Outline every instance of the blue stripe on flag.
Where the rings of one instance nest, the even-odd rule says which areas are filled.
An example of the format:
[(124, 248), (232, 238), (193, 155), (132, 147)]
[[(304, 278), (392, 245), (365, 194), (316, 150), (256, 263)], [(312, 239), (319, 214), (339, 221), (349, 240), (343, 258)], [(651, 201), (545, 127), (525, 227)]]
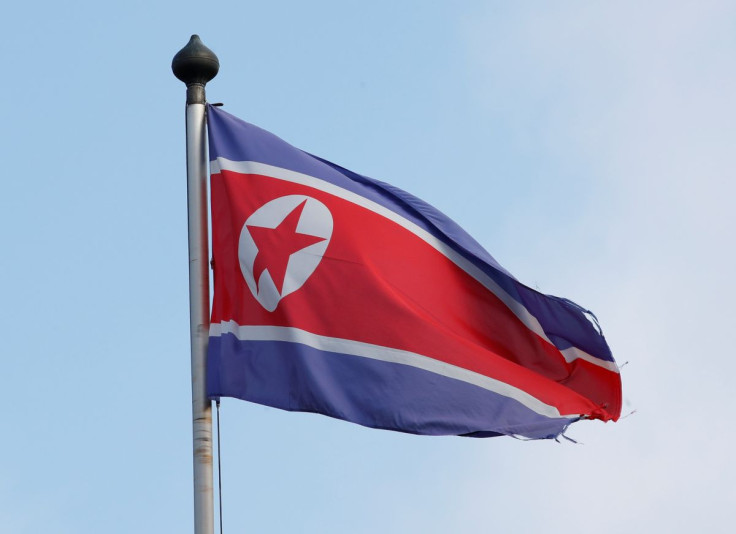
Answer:
[(529, 438), (550, 438), (559, 435), (573, 420), (565, 418), (549, 418), (536, 413), (517, 401), (474, 385), (410, 366), (355, 356), (322, 351), (301, 344), (277, 341), (240, 341), (232, 333), (210, 338), (207, 384), (208, 395), (213, 398), (224, 396), (238, 398), (291, 411), (314, 412), (372, 427), (426, 435), (517, 435)]

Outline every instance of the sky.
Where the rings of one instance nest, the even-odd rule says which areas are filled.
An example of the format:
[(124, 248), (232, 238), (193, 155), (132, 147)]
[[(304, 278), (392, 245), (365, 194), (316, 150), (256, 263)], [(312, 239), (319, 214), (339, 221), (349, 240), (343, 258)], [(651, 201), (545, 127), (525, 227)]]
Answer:
[(6, 75), (0, 93), (0, 151), (4, 165), (0, 203), (0, 352), (4, 429), (0, 435), (0, 533), (192, 532), (192, 500), (184, 111), (185, 87), (171, 74), (170, 60), (195, 32), (220, 57), (220, 74), (207, 85), (208, 100), (312, 153), (409, 191), (450, 215), (521, 281), (546, 293), (568, 297), (596, 313), (622, 372), (625, 417), (616, 423), (580, 422), (569, 429), (570, 442), (423, 437), (370, 429), (312, 414), (296, 414), (225, 398), (222, 404), (223, 519), (226, 532), (385, 533), (506, 532), (730, 532), (736, 475), (730, 394), (736, 367), (727, 335), (736, 321), (734, 177), (736, 172), (736, 5), (726, 1), (632, 1), (276, 2), (24, 2), (4, 7), (0, 58)]

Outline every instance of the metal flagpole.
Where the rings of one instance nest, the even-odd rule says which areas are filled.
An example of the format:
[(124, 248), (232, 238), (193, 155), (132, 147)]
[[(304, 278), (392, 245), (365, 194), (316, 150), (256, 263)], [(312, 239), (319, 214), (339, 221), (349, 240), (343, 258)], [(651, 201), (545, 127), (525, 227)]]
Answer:
[(211, 401), (207, 398), (205, 384), (206, 355), (209, 330), (209, 262), (207, 211), (207, 163), (205, 153), (205, 86), (219, 71), (219, 62), (215, 54), (205, 46), (197, 35), (193, 35), (187, 45), (173, 57), (172, 69), (175, 76), (186, 84), (186, 144), (188, 212), (190, 321), (192, 389), (194, 507), (195, 534), (214, 534), (212, 422)]

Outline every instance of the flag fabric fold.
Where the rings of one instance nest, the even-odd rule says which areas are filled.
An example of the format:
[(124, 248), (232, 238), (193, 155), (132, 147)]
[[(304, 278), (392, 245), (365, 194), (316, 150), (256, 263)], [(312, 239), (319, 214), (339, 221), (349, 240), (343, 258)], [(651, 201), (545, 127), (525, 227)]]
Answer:
[(570, 301), (540, 293), (520, 283), (459, 226), (430, 205), (393, 186), (353, 172), (302, 151), (216, 107), (207, 106), (211, 178), (214, 291), (207, 370), (207, 390), (211, 398), (233, 397), (292, 411), (314, 412), (372, 427), (426, 435), (511, 435), (532, 438), (554, 438), (580, 418), (617, 420), (621, 407), (621, 384), (618, 369), (593, 314)]

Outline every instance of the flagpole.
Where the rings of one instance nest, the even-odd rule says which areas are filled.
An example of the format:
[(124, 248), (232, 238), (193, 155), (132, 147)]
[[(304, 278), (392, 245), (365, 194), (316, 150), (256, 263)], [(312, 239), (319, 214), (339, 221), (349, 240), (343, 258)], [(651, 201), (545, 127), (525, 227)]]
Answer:
[(175, 76), (186, 84), (186, 145), (188, 213), (189, 282), (192, 391), (194, 522), (194, 534), (214, 534), (212, 420), (211, 401), (207, 398), (205, 377), (209, 322), (209, 260), (207, 209), (207, 165), (205, 147), (205, 86), (219, 71), (219, 62), (215, 54), (205, 46), (197, 35), (192, 35), (188, 44), (175, 55), (172, 62), (172, 69)]

